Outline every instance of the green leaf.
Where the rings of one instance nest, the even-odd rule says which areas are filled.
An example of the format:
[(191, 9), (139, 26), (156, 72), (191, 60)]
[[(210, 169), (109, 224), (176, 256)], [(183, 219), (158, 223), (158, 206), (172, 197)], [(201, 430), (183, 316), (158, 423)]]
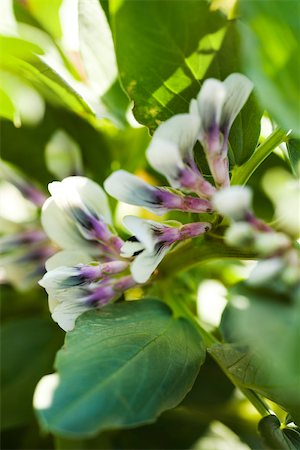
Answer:
[(267, 448), (278, 450), (278, 449), (285, 450), (299, 450), (300, 446), (300, 432), (297, 430), (289, 427), (281, 428), (280, 422), (276, 416), (272, 415), (261, 418), (258, 427), (259, 431)]
[(299, 349), (300, 307), (299, 291), (288, 288), (285, 292), (281, 286), (274, 288), (255, 289), (241, 284), (230, 291), (230, 301), (224, 311), (221, 324), (221, 329), (227, 341), (246, 346), (243, 350), (233, 347), (229, 344), (221, 349), (222, 357), (226, 364), (243, 385), (256, 390), (282, 406), (299, 422), (300, 416), (300, 409), (299, 382), (300, 378)]
[(263, 105), (280, 126), (288, 130), (292, 128), (299, 138), (299, 114), (300, 92), (300, 79), (299, 75), (300, 67), (299, 57), (300, 49), (300, 33), (299, 22), (300, 2), (262, 1), (254, 1), (242, 0), (240, 7), (241, 17), (243, 22), (240, 27), (242, 46), (242, 59), (244, 71), (255, 84), (259, 97)]
[(9, 120), (14, 121), (15, 119), (15, 113), (16, 115), (15, 107), (11, 99), (4, 90), (0, 89), (0, 116), (4, 117)]
[(290, 138), (287, 142), (287, 148), (290, 161), (292, 169), (295, 175), (298, 176), (300, 171), (300, 139)]
[(249, 98), (243, 109), (237, 117), (230, 131), (229, 140), (232, 150), (235, 164), (240, 166), (250, 158), (257, 145), (260, 134), (260, 123), (263, 111), (256, 99), (253, 93)]
[(67, 79), (53, 68), (43, 59), (37, 54), (43, 51), (37, 46), (29, 42), (18, 38), (7, 36), (0, 36), (1, 67), (10, 72), (24, 79), (40, 92), (44, 97), (53, 103), (67, 108), (85, 117), (94, 117), (95, 114), (92, 108), (79, 92), (75, 89)]
[(226, 20), (221, 14), (209, 11), (209, 3), (202, 1), (191, 0), (187, 2), (162, 1), (139, 1), (139, 2), (112, 0), (110, 4), (111, 16), (117, 60), (122, 83), (129, 96), (135, 102), (134, 113), (139, 122), (154, 130), (160, 122), (175, 114), (188, 111), (190, 100), (198, 94), (201, 85), (199, 81), (203, 79), (222, 43), (226, 30)]
[(26, 0), (26, 6), (32, 15), (42, 26), (46, 30), (55, 38), (61, 38), (62, 33), (60, 21), (59, 12), (62, 2), (62, 0), (51, 0), (51, 2), (38, 0)]
[[(67, 334), (65, 345), (58, 354), (56, 365), (60, 382), (54, 393), (51, 405), (47, 408), (37, 410), (42, 427), (59, 435), (74, 436), (90, 436), (107, 429), (132, 427), (137, 425), (153, 422), (163, 411), (175, 407), (184, 397), (191, 388), (205, 357), (205, 349), (199, 334), (186, 319), (175, 319), (167, 306), (159, 301), (149, 300), (115, 304), (107, 307), (101, 311), (92, 311), (80, 317), (74, 330)], [(38, 400), (39, 388), (36, 395)]]
[(9, 321), (2, 326), (1, 331), (1, 356), (2, 360), (1, 369), (1, 428), (4, 429), (27, 424), (33, 420), (32, 399), (35, 386), (40, 378), (51, 371), (55, 353), (61, 343), (57, 331), (57, 327), (48, 320), (40, 317), (17, 319)]

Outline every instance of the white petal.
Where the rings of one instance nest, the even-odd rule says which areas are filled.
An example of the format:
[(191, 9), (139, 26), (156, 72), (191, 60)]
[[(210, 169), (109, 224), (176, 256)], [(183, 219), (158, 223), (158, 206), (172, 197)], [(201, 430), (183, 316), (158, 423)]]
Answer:
[(251, 286), (264, 286), (275, 277), (280, 276), (284, 267), (284, 262), (282, 258), (278, 257), (274, 257), (272, 258), (263, 260), (258, 262), (250, 274), (249, 279), (248, 277), (247, 283)]
[(141, 218), (133, 216), (126, 216), (123, 220), (123, 222), (126, 227), (144, 246), (149, 252), (153, 251), (154, 247), (158, 240), (155, 238), (154, 229), (161, 227), (161, 224), (153, 221), (141, 219)]
[(213, 198), (212, 201), (214, 208), (221, 214), (229, 217), (233, 220), (243, 220), (247, 212), (251, 209), (252, 195), (252, 191), (248, 187), (244, 186), (233, 186), (221, 190), (216, 193)]
[(121, 256), (127, 258), (134, 256), (135, 253), (144, 250), (144, 246), (141, 242), (137, 241), (135, 241), (127, 240), (123, 245), (121, 248)]
[(168, 180), (173, 187), (179, 187), (176, 178), (179, 170), (185, 167), (184, 158), (193, 157), (193, 148), (198, 136), (200, 125), (199, 117), (191, 114), (179, 114), (169, 119), (158, 127), (154, 134), (150, 145), (147, 150), (147, 158), (152, 167), (162, 174), (166, 176)]
[(253, 88), (253, 84), (248, 78), (243, 75), (238, 73), (235, 73), (230, 75), (224, 80), (223, 84), (226, 90), (226, 96), (222, 112), (222, 117), (221, 121), (223, 125), (225, 125), (230, 128), (238, 114), (246, 102)]
[(189, 114), (190, 114), (198, 118), (199, 121), (200, 119), (198, 103), (196, 99), (192, 99), (190, 103), (189, 110)]
[(154, 250), (153, 252), (144, 251), (136, 257), (130, 267), (132, 275), (136, 282), (141, 283), (145, 283), (150, 277), (154, 270), (155, 270), (166, 254), (170, 249), (170, 247), (165, 247), (158, 252)]
[(111, 214), (107, 198), (105, 193), (100, 186), (88, 178), (77, 176), (68, 177), (60, 182), (54, 182), (49, 184), (49, 190), (59, 207), (64, 210), (73, 207), (78, 207), (86, 211), (86, 210), (95, 212), (98, 216), (103, 218), (106, 223), (111, 224)]
[(105, 190), (113, 197), (123, 202), (133, 205), (144, 207), (154, 213), (161, 215), (167, 211), (158, 204), (155, 204), (155, 187), (154, 187), (128, 172), (122, 170), (118, 170), (108, 177), (104, 183)]
[(76, 276), (78, 272), (75, 267), (69, 266), (60, 266), (53, 270), (47, 272), (39, 282), (39, 285), (43, 287), (49, 293), (61, 288), (63, 284), (64, 281), (70, 277), (75, 276)]
[(79, 304), (73, 301), (64, 301), (66, 302), (59, 303), (54, 309), (52, 313), (52, 317), (54, 321), (58, 323), (61, 328), (66, 331), (70, 331), (74, 328), (76, 319), (82, 314), (86, 311), (90, 310), (91, 308), (87, 306)]
[(208, 132), (212, 125), (220, 123), (222, 110), (226, 95), (226, 91), (225, 87), (221, 81), (214, 79), (207, 79), (203, 84), (197, 98), (198, 101), (199, 113), (201, 117), (201, 127), (204, 132)]
[(64, 250), (66, 251), (61, 251), (55, 254), (49, 258), (46, 262), (45, 266), (47, 271), (53, 270), (60, 266), (74, 266), (78, 264), (88, 264), (93, 260), (92, 256), (85, 252), (78, 251)]
[(99, 252), (98, 248), (83, 238), (75, 224), (63, 210), (58, 207), (54, 198), (50, 197), (43, 205), (41, 219), (42, 225), (49, 238), (59, 246), (64, 249), (72, 249), (81, 248), (93, 254), (98, 254)]

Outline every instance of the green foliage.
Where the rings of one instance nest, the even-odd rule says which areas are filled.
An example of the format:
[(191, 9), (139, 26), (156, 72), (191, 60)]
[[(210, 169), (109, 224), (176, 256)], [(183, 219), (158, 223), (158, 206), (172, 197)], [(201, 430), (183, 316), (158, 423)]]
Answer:
[(298, 176), (300, 171), (300, 140), (292, 137), (287, 141), (287, 147), (290, 163), (293, 171), (296, 176)]
[(205, 2), (192, 0), (187, 2), (160, 1), (143, 1), (137, 2), (113, 0), (110, 4), (111, 17), (118, 65), (123, 85), (129, 96), (135, 103), (134, 112), (138, 121), (154, 130), (160, 122), (177, 113), (187, 111), (189, 100), (197, 95), (200, 87), (199, 80), (203, 79), (216, 54), (220, 48), (226, 32), (226, 21), (219, 13), (209, 13), (209, 5)]
[(73, 436), (91, 436), (102, 430), (123, 427), (130, 427), (154, 421), (156, 417), (164, 411), (177, 405), (191, 388), (199, 369), (205, 358), (205, 351), (201, 338), (192, 325), (186, 319), (175, 319), (170, 311), (163, 303), (152, 300), (138, 302), (124, 303), (105, 308), (102, 312), (88, 312), (79, 319), (76, 329), (68, 334), (63, 348), (58, 354), (56, 365), (60, 380), (49, 409), (38, 409), (40, 421), (44, 428), (58, 434)]
[(37, 316), (30, 318), (20, 318), (15, 320), (11, 320), (4, 324), (1, 329), (1, 345), (2, 349), (1, 354), (1, 429), (10, 428), (30, 423), (33, 419), (32, 402), (32, 398), (35, 387), (41, 376), (51, 371), (55, 354), (61, 343), (60, 337), (55, 326), (48, 319)]
[[(53, 448), (64, 449), (173, 449), (192, 448), (202, 450), (262, 449), (256, 429), (259, 421), (259, 432), (267, 449), (299, 449), (300, 401), (299, 335), (300, 300), (299, 287), (290, 284), (295, 273), (280, 273), (278, 279), (261, 288), (250, 287), (245, 281), (236, 285), (246, 274), (245, 260), (259, 257), (255, 250), (228, 246), (223, 238), (230, 221), (217, 214), (175, 213), (161, 218), (184, 222), (209, 221), (214, 225), (212, 233), (177, 246), (166, 257), (149, 283), (133, 290), (121, 302), (82, 315), (58, 352), (55, 366), (60, 380), (47, 407), (37, 407), (38, 420), (44, 431), (52, 433), (52, 437), (40, 436), (32, 406), (32, 397), (38, 381), (52, 372), (55, 355), (62, 342), (62, 332), (50, 319), (46, 297), (39, 288), (20, 293), (1, 280), (2, 360), (1, 371), (2, 393), (2, 437), (5, 448)], [(176, 114), (188, 112), (191, 99), (196, 98), (204, 81), (211, 77), (223, 80), (234, 71), (246, 74), (253, 81), (254, 89), (230, 130), (228, 152), (232, 184), (249, 184), (254, 194), (254, 213), (282, 232), (290, 216), (289, 197), (300, 171), (299, 120), (299, 6), (297, 2), (240, 0), (232, 10), (228, 0), (151, 0), (80, 0), (76, 2), (29, 0), (3, 0), (0, 5), (0, 86), (1, 156), (21, 169), (46, 192), (48, 182), (79, 172), (102, 184), (113, 170), (125, 169), (154, 184), (164, 184), (163, 178), (147, 166), (145, 152), (153, 133), (160, 124)], [(230, 292), (220, 326), (198, 322), (197, 293), (200, 282), (217, 279)], [(273, 204), (263, 191), (265, 176), (270, 169), (283, 168), (292, 189), (286, 193), (287, 208), (282, 210), (285, 217), (278, 217), (276, 198), (278, 179), (266, 191), (274, 191)], [(0, 201), (0, 238), (11, 232), (22, 232), (40, 223), (11, 219), (6, 214), (12, 210), (18, 216), (20, 205), (8, 205), (6, 190)], [(65, 44), (65, 24), (61, 19), (61, 6), (67, 3), (70, 9), (68, 19), (74, 26), (74, 47)], [(250, 412), (245, 399), (235, 394), (235, 387), (243, 392), (263, 416), (267, 414), (269, 401), (281, 421), (288, 412), (286, 423), (281, 424), (275, 416), (269, 415), (260, 420), (259, 414)], [(207, 179), (212, 179), (203, 149), (198, 141), (194, 150), (196, 161)], [(272, 125), (280, 126), (267, 137), (261, 121), (264, 110)], [(297, 266), (294, 260), (299, 245), (294, 242), (285, 262)], [(119, 215), (133, 212), (127, 205), (118, 205), (116, 227), (121, 226)], [(216, 299), (212, 290), (204, 300), (213, 310)], [(145, 219), (160, 220), (147, 212), (139, 212)]]
[(267, 416), (261, 419), (258, 427), (260, 432), (267, 447), (268, 448), (276, 450), (279, 448), (283, 450), (298, 450), (300, 446), (300, 434), (299, 430), (291, 428), (285, 427), (281, 429), (280, 422), (276, 416)]
[[(216, 347), (215, 352), (221, 352), (226, 367), (230, 367), (230, 372), (236, 376), (243, 385), (252, 388), (280, 404), (287, 410), (298, 423), (300, 419), (300, 400), (298, 386), (300, 376), (298, 334), (299, 336), (300, 300), (298, 289), (285, 291), (279, 288), (252, 289), (245, 285), (241, 285), (233, 288), (230, 294), (230, 302), (226, 308), (222, 317), (221, 328), (227, 341), (236, 343), (235, 345), (227, 344), (223, 346)], [(245, 350), (236, 347), (236, 344), (246, 346)]]
[(297, 136), (299, 136), (299, 104), (300, 100), (299, 55), (299, 45), (300, 39), (298, 18), (300, 13), (300, 6), (298, 2), (262, 1), (254, 1), (242, 0), (240, 4), (241, 21), (240, 28), (243, 48), (242, 53), (243, 67), (246, 74), (254, 81), (261, 102), (282, 128), (288, 129), (292, 128)]

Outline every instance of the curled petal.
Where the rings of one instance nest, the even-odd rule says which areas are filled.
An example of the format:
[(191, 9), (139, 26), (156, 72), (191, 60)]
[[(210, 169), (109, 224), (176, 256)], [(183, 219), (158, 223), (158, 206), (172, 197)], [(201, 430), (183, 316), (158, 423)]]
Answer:
[(199, 113), (201, 118), (201, 133), (208, 134), (219, 133), (219, 126), (221, 118), (222, 113), (222, 109), (225, 101), (226, 95), (226, 89), (223, 83), (215, 79), (207, 79), (203, 84), (199, 94), (197, 98), (198, 102)]
[(90, 254), (99, 254), (99, 249), (90, 242), (85, 239), (79, 231), (74, 222), (70, 218), (57, 204), (54, 198), (50, 197), (43, 205), (41, 219), (42, 225), (49, 238), (60, 247), (67, 250), (70, 250), (78, 248), (83, 250)]
[(181, 172), (188, 166), (190, 161), (193, 161), (193, 148), (198, 136), (200, 124), (199, 119), (196, 115), (188, 114), (179, 114), (171, 118), (159, 126), (154, 134), (150, 145), (147, 150), (147, 158), (152, 167), (167, 178), (171, 186), (176, 188), (181, 187), (180, 178)]
[(159, 202), (157, 198), (157, 189), (139, 178), (123, 170), (118, 170), (108, 177), (104, 183), (105, 190), (113, 197), (123, 202), (134, 205), (144, 207), (154, 213), (160, 215), (164, 214), (167, 210)]
[(144, 247), (150, 252), (154, 250), (157, 240), (155, 236), (154, 230), (164, 227), (156, 222), (142, 219), (138, 217), (132, 216), (126, 216), (123, 220), (124, 224), (129, 231), (136, 237), (138, 241), (142, 243)]
[(56, 253), (47, 260), (45, 266), (47, 271), (53, 270), (61, 266), (75, 266), (79, 264), (88, 264), (92, 259), (91, 255), (83, 251), (69, 250), (64, 250)]
[(72, 216), (74, 208), (78, 208), (103, 219), (106, 223), (111, 224), (111, 216), (108, 201), (104, 191), (93, 181), (81, 176), (74, 176), (72, 177), (68, 177), (60, 182), (54, 182), (49, 184), (49, 190), (57, 205), (63, 210)]
[(146, 250), (142, 251), (135, 259), (131, 265), (131, 272), (133, 277), (137, 283), (144, 283), (150, 278), (152, 274), (164, 257), (167, 254), (171, 247), (169, 246), (158, 246), (150, 252)]
[(207, 200), (203, 200), (195, 197), (181, 195), (181, 192), (172, 191), (166, 188), (156, 187), (152, 186), (135, 176), (123, 170), (120, 170), (113, 173), (104, 183), (106, 191), (111, 195), (121, 201), (138, 206), (141, 206), (158, 215), (161, 215), (171, 210), (177, 210), (195, 212), (211, 212), (212, 205)]
[(247, 100), (250, 94), (253, 89), (253, 83), (245, 76), (241, 74), (237, 73), (233, 73), (226, 78), (223, 82), (226, 92), (226, 96), (222, 111), (221, 122), (221, 127), (224, 133), (231, 128), (232, 125), (239, 112), (240, 112)]
[(91, 309), (91, 307), (86, 305), (77, 303), (71, 300), (67, 301), (56, 304), (52, 311), (52, 317), (55, 322), (65, 331), (70, 331), (74, 328), (76, 319), (82, 314), (87, 311)]

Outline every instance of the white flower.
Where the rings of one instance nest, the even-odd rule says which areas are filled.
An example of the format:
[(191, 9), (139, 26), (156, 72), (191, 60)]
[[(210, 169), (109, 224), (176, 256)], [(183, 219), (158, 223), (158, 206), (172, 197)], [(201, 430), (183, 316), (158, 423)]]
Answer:
[(282, 274), (285, 264), (283, 258), (277, 257), (266, 259), (258, 262), (250, 274), (249, 279), (248, 277), (247, 283), (251, 286), (264, 286), (270, 281)]
[[(147, 220), (132, 216), (126, 216), (123, 220), (125, 225), (136, 238), (126, 241), (121, 250), (122, 256), (127, 257), (136, 256), (130, 267), (132, 275), (138, 283), (145, 283), (170, 249), (172, 244), (177, 240), (173, 238), (178, 236), (178, 229), (166, 226), (153, 221)], [(169, 236), (169, 241), (164, 238), (164, 231), (174, 233), (174, 236)]]
[(119, 170), (110, 175), (104, 184), (106, 191), (112, 196), (123, 202), (134, 205), (143, 207), (158, 215), (162, 215), (172, 210), (178, 210), (192, 212), (211, 212), (212, 204), (207, 200), (185, 195), (180, 192), (162, 187), (155, 187), (145, 182), (139, 178), (123, 170)]
[[(231, 127), (235, 119), (247, 100), (253, 88), (253, 84), (248, 78), (243, 75), (238, 73), (230, 74), (223, 82), (215, 79), (208, 79), (204, 82), (197, 98), (201, 125), (200, 136), (200, 140), (210, 147), (210, 142), (216, 143), (219, 139), (219, 131), (227, 139)], [(213, 147), (207, 150), (219, 152), (221, 148)], [(195, 111), (195, 105), (191, 108)]]
[(235, 73), (229, 76), (222, 82), (216, 79), (207, 79), (203, 84), (197, 98), (197, 103), (193, 99), (190, 105), (190, 112), (195, 118), (197, 115), (197, 105), (200, 126), (199, 135), (199, 139), (204, 149), (209, 167), (217, 187), (225, 187), (230, 184), (227, 154), (229, 131), (235, 119), (247, 100), (253, 88), (252, 82), (241, 74)]
[(251, 190), (247, 187), (239, 186), (233, 186), (228, 188), (223, 189), (217, 192), (213, 198), (212, 202), (214, 207), (220, 214), (228, 217), (233, 220), (244, 220), (246, 215), (251, 209), (252, 198), (252, 194)]
[(184, 225), (176, 222), (176, 226), (172, 226), (149, 220), (145, 220), (134, 216), (126, 216), (124, 219), (125, 226), (135, 235), (127, 241), (125, 243), (121, 249), (122, 256), (127, 257), (134, 257), (134, 261), (132, 262), (130, 267), (133, 278), (139, 283), (143, 283), (147, 281), (167, 253), (176, 242), (198, 236), (211, 229), (211, 224), (204, 222), (197, 222)]
[(66, 331), (73, 329), (77, 317), (86, 311), (95, 308), (101, 308), (111, 301), (116, 300), (123, 292), (136, 284), (132, 278), (121, 273), (128, 269), (129, 261), (124, 261), (120, 255), (120, 247), (124, 242), (110, 230), (111, 218), (107, 199), (103, 190), (95, 183), (85, 177), (69, 177), (60, 182), (50, 183), (49, 188), (52, 195), (45, 203), (42, 210), (42, 222), (46, 232), (54, 242), (60, 246), (63, 250), (51, 257), (46, 264), (47, 272), (39, 283), (48, 293), (49, 307), (53, 319)]
[[(52, 195), (43, 206), (41, 219), (43, 227), (50, 238), (52, 240), (63, 249), (81, 249), (92, 255), (102, 254), (101, 242), (106, 241), (111, 238), (112, 234), (108, 227), (111, 223), (111, 216), (107, 199), (103, 190), (95, 183), (87, 178), (74, 176), (75, 177), (69, 177), (60, 182), (54, 182), (49, 184), (49, 190)], [(100, 242), (99, 246), (95, 241)]]
[(173, 188), (178, 188), (197, 193), (200, 196), (209, 198), (215, 191), (211, 184), (205, 181), (194, 160), (193, 149), (198, 137), (200, 128), (200, 124), (199, 115), (193, 114), (179, 114), (174, 116), (159, 126), (155, 132), (146, 153), (147, 158), (152, 167), (167, 178), (168, 181)]

